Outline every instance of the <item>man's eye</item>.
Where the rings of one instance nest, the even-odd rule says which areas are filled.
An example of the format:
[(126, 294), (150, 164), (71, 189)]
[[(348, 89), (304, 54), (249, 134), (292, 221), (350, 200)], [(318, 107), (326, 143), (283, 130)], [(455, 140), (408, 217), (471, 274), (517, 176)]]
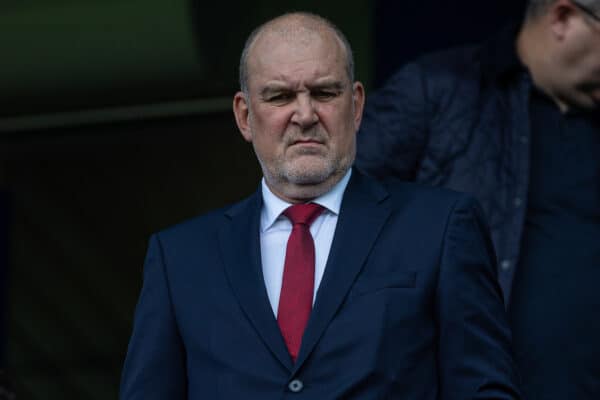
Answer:
[(326, 100), (331, 99), (337, 96), (337, 92), (331, 91), (316, 91), (312, 93), (313, 97), (318, 100)]
[(268, 102), (272, 102), (279, 103), (286, 102), (292, 99), (294, 94), (290, 93), (279, 93), (267, 97), (266, 101)]

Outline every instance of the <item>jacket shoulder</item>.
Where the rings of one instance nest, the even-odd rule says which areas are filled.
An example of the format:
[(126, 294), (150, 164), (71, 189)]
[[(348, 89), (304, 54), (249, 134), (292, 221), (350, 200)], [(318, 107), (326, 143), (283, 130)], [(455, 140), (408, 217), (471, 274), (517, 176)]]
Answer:
[(481, 73), (481, 46), (462, 46), (426, 54), (408, 63), (399, 69), (389, 80), (388, 85), (396, 83), (400, 83), (404, 84), (412, 82), (420, 82), (425, 88), (445, 82), (454, 82), (458, 80), (472, 79), (476, 81)]
[(481, 47), (477, 45), (471, 45), (452, 48), (429, 53), (422, 56), (415, 61), (425, 72), (433, 74), (434, 77), (448, 75), (453, 75), (459, 72), (462, 72), (468, 69), (474, 69), (479, 66), (480, 61)]
[(423, 201), (429, 203), (438, 203), (443, 204), (454, 203), (460, 200), (466, 201), (473, 197), (469, 194), (442, 187), (433, 186), (422, 184), (415, 182), (402, 180), (394, 178), (386, 178), (379, 181), (389, 192), (393, 200), (400, 199), (403, 197), (413, 198), (417, 201)]
[(489, 227), (481, 206), (476, 198), (470, 194), (441, 187), (428, 186), (416, 183), (400, 181), (392, 179), (382, 182), (388, 191), (393, 211), (402, 220), (421, 230), (430, 230), (431, 233), (444, 231), (452, 221), (456, 221), (457, 216), (466, 217), (474, 221), (487, 232)]

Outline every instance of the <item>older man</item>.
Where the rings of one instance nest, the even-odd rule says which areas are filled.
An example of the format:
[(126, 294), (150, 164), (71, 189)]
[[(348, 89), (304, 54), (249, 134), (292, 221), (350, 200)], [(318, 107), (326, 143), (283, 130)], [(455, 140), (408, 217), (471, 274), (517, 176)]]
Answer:
[(294, 13), (271, 20), (250, 35), (242, 55), (240, 73), (242, 91), (235, 95), (233, 107), (237, 123), (244, 138), (252, 144), (265, 176), (257, 193), (240, 203), (191, 220), (154, 235), (149, 245), (143, 286), (123, 374), (121, 393), (122, 400), (245, 399), (446, 399), (514, 399), (518, 397), (501, 294), (494, 277), (493, 253), (477, 205), (468, 197), (452, 192), (397, 183), (377, 183), (350, 169), (355, 156), (355, 135), (360, 125), (364, 99), (363, 85), (353, 81), (352, 51), (343, 35), (329, 22), (312, 14)]
[(492, 41), (481, 46), (451, 50), (426, 56), (400, 70), (381, 91), (369, 98), (359, 138), (357, 166), (375, 176), (392, 176), (473, 193), (481, 203), (492, 228), (492, 236), (500, 262), (499, 278), (509, 309), (517, 362), (522, 369), (524, 397), (528, 399), (600, 399), (600, 154), (600, 0), (530, 0), (523, 25), (506, 31)]

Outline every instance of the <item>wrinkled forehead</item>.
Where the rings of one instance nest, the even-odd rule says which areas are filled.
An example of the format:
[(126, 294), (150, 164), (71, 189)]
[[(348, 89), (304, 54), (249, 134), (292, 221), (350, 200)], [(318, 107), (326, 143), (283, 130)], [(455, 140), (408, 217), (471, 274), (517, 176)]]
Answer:
[(249, 51), (247, 60), (248, 80), (251, 81), (254, 74), (263, 72), (265, 68), (274, 69), (283, 68), (288, 65), (305, 61), (309, 59), (317, 60), (325, 69), (330, 66), (339, 67), (340, 71), (345, 72), (346, 52), (343, 43), (329, 27), (309, 27), (293, 25), (269, 27), (257, 36)]
[(330, 36), (331, 34), (327, 28), (323, 26), (318, 26), (314, 24), (310, 25), (293, 23), (288, 24), (276, 23), (269, 26), (265, 27), (255, 40), (255, 44), (258, 44), (262, 41), (272, 42), (274, 41), (288, 43), (308, 44), (313, 40)]

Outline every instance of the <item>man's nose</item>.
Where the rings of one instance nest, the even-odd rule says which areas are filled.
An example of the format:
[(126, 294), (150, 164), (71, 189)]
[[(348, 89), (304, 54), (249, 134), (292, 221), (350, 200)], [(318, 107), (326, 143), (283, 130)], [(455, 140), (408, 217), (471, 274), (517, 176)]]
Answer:
[(297, 96), (296, 101), (294, 113), (292, 117), (292, 122), (298, 125), (303, 128), (307, 128), (317, 123), (319, 119), (313, 100), (309, 94), (302, 93)]

